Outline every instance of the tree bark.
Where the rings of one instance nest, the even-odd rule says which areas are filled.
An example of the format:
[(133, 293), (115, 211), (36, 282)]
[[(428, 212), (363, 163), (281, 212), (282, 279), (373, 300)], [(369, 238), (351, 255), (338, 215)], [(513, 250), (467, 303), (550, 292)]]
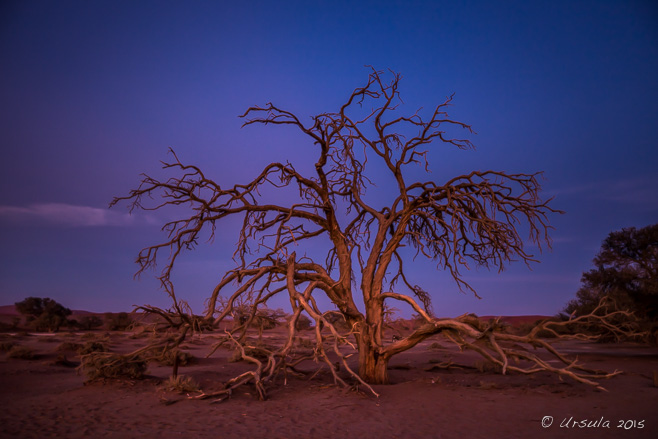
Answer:
[(369, 313), (366, 324), (362, 326), (358, 344), (359, 358), (359, 375), (363, 380), (369, 384), (389, 384), (388, 367), (389, 356), (381, 354), (381, 344), (382, 318), (379, 312)]
[(388, 357), (379, 354), (378, 349), (372, 346), (368, 343), (364, 343), (359, 348), (359, 375), (363, 380), (369, 384), (389, 384), (388, 367)]

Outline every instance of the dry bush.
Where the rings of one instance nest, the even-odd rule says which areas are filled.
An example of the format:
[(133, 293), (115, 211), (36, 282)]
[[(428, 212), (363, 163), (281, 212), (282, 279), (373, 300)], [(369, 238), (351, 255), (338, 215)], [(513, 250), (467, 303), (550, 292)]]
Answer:
[(102, 352), (93, 352), (81, 357), (81, 364), (79, 368), (87, 377), (87, 381), (93, 381), (97, 380), (126, 378), (137, 379), (143, 378), (147, 368), (147, 363), (142, 357), (134, 355), (123, 355), (114, 353)]
[(296, 322), (295, 328), (297, 331), (310, 330), (312, 327), (312, 322), (310, 318), (304, 314), (300, 314)]
[(227, 361), (230, 363), (239, 362), (243, 360), (243, 357), (241, 352), (239, 349), (235, 349), (232, 354), (228, 359)]
[(103, 326), (103, 320), (99, 317), (95, 315), (89, 315), (81, 317), (77, 324), (78, 327), (83, 330), (92, 330)]
[(168, 380), (163, 383), (164, 390), (181, 393), (199, 392), (200, 388), (199, 386), (192, 377), (188, 377), (181, 375), (174, 376), (170, 376)]
[(83, 347), (83, 345), (79, 343), (71, 342), (64, 342), (59, 345), (56, 350), (59, 352), (68, 351), (75, 352), (79, 352)]
[(80, 355), (84, 355), (89, 354), (95, 352), (107, 352), (108, 348), (107, 343), (95, 341), (85, 342), (85, 344), (77, 350)]
[(131, 315), (125, 312), (121, 312), (116, 314), (112, 313), (105, 313), (104, 318), (105, 316), (106, 326), (108, 330), (115, 331), (124, 331), (130, 329), (134, 323)]
[(296, 345), (302, 348), (311, 348), (315, 347), (315, 343), (311, 340), (300, 336), (301, 337), (296, 337)]
[(62, 354), (58, 354), (55, 360), (54, 360), (49, 364), (56, 366), (72, 367), (76, 367), (77, 363), (69, 361), (66, 356), (66, 355)]
[(522, 323), (511, 327), (510, 333), (520, 336), (524, 336), (530, 333), (530, 332), (536, 325), (536, 323)]
[(164, 332), (154, 332), (150, 332), (149, 339), (152, 343), (176, 343), (178, 339), (178, 335), (167, 332), (163, 333)]
[(0, 352), (6, 352), (11, 350), (16, 345), (15, 343), (11, 341), (6, 341), (8, 342), (4, 342), (0, 343)]
[(393, 365), (389, 364), (388, 369), (391, 370), (411, 370), (412, 368), (411, 364), (409, 363), (404, 363), (400, 364), (395, 364)]
[(343, 332), (347, 332), (351, 330), (350, 326), (347, 322), (345, 318), (341, 313), (334, 311), (328, 311), (323, 314), (325, 320), (331, 324), (339, 331)]
[(187, 345), (193, 345), (202, 346), (206, 344), (204, 340), (200, 338), (191, 338), (186, 341)]
[(500, 387), (497, 383), (493, 382), (481, 381), (479, 383), (479, 388), (485, 390), (493, 390), (500, 389)]
[(90, 333), (88, 333), (82, 334), (81, 339), (89, 341), (94, 341), (104, 343), (109, 343), (110, 341), (110, 334), (108, 333), (101, 334), (88, 332)]
[(497, 364), (485, 359), (481, 360), (477, 360), (474, 364), (474, 367), (481, 373), (494, 373), (499, 374), (502, 372), (502, 368)]
[(170, 366), (174, 366), (176, 358), (178, 358), (178, 365), (183, 366), (187, 365), (194, 361), (195, 357), (187, 352), (181, 350), (177, 348), (169, 348), (155, 347), (145, 352), (145, 358), (149, 361), (155, 361), (162, 365)]
[(13, 330), (16, 329), (17, 325), (12, 325), (4, 322), (0, 322), (0, 332), (8, 332)]
[[(522, 323), (515, 325), (507, 326), (505, 332), (515, 335), (522, 336), (526, 336), (531, 333), (532, 330), (540, 324), (554, 322), (559, 323), (568, 320), (561, 316), (557, 317), (530, 322)], [(558, 338), (563, 335), (568, 335), (580, 332), (587, 328), (583, 325), (579, 326), (575, 325), (568, 326), (550, 325), (555, 330), (549, 330), (543, 329), (537, 332), (534, 336), (541, 338), (546, 338), (551, 339)], [(582, 332), (593, 336), (598, 331), (588, 331)]]
[(134, 322), (132, 328), (133, 333), (128, 337), (131, 339), (138, 339), (157, 336), (158, 330), (156, 324), (145, 323), (141, 322)]
[(589, 326), (583, 325), (581, 326), (575, 325), (571, 328), (565, 327), (558, 327), (553, 330), (548, 330), (544, 329), (536, 332), (535, 336), (544, 339), (553, 339), (560, 338), (563, 336), (569, 336), (575, 334), (579, 334), (590, 337), (597, 340), (603, 340), (604, 338), (601, 333), (601, 329), (595, 326)]
[(61, 342), (61, 340), (59, 338), (51, 336), (42, 336), (44, 337), (40, 337), (37, 339), (39, 342), (52, 343)]
[(407, 332), (413, 330), (415, 325), (415, 321), (413, 321), (401, 318), (398, 318), (387, 323), (387, 326), (397, 333), (402, 333)]
[(8, 358), (24, 359), (29, 360), (36, 358), (33, 350), (29, 348), (24, 346), (16, 345), (11, 348), (8, 352)]
[[(261, 346), (245, 346), (244, 349), (246, 355), (257, 359), (263, 361), (267, 361), (268, 357), (272, 353), (271, 347), (267, 347), (263, 345)], [(230, 362), (239, 362), (244, 360), (242, 353), (240, 349), (236, 349), (228, 360)]]

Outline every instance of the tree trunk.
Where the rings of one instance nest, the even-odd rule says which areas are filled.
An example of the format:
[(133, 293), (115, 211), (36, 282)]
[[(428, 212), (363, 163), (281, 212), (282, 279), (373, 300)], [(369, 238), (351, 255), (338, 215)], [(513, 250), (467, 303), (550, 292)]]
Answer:
[(363, 380), (369, 384), (389, 384), (388, 367), (388, 358), (379, 355), (379, 353), (374, 349), (370, 347), (361, 346), (359, 350), (359, 375)]
[(359, 375), (363, 380), (369, 384), (389, 384), (388, 369), (388, 364), (389, 358), (379, 354), (379, 349), (381, 336), (378, 332), (382, 326), (379, 325), (363, 325), (365, 326), (362, 330), (358, 345), (359, 355)]

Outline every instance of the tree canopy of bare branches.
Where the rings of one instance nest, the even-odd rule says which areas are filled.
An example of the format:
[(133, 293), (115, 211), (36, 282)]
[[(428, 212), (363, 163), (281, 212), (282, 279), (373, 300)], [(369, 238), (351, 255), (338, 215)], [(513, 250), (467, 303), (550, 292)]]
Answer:
[[(195, 246), (204, 232), (213, 236), (217, 226), (231, 216), (242, 220), (234, 256), (236, 267), (224, 275), (208, 297), (206, 311), (198, 319), (215, 328), (238, 305), (251, 304), (251, 319), (276, 295), (287, 295), (292, 308), (288, 343), (262, 360), (249, 354), (244, 336), (233, 331), (226, 336), (257, 369), (230, 382), (227, 388), (251, 380), (264, 395), (264, 385), (281, 369), (289, 366), (296, 321), (303, 312), (315, 321), (317, 345), (313, 356), (327, 364), (337, 382), (345, 382), (335, 365), (341, 363), (354, 380), (365, 385), (388, 383), (388, 360), (433, 335), (442, 333), (462, 346), (472, 347), (508, 370), (521, 368), (508, 366), (508, 357), (521, 357), (534, 365), (524, 371), (549, 370), (578, 377), (572, 370), (573, 364), (564, 359), (564, 368), (558, 370), (528, 353), (512, 351), (499, 344), (495, 328), (480, 328), (466, 318), (436, 319), (431, 309), (431, 294), (413, 282), (404, 246), (449, 273), (461, 289), (475, 292), (462, 276), (462, 270), (472, 264), (501, 270), (515, 259), (528, 263), (534, 261), (518, 231), (529, 230), (529, 241), (540, 249), (550, 245), (548, 215), (557, 211), (540, 197), (539, 174), (476, 171), (441, 181), (429, 179), (430, 148), (474, 148), (469, 140), (449, 133), (473, 133), (470, 125), (451, 119), (447, 112), (452, 96), (422, 115), (420, 110), (412, 114), (401, 114), (400, 74), (372, 69), (364, 85), (355, 89), (337, 111), (321, 113), (306, 120), (271, 103), (249, 108), (242, 116), (245, 125), (281, 125), (304, 134), (316, 157), (312, 172), (303, 174), (289, 161), (270, 163), (254, 178), (231, 186), (220, 186), (196, 166), (184, 164), (172, 150), (172, 160), (162, 164), (173, 175), (165, 181), (146, 176), (138, 188), (112, 202), (129, 200), (133, 209), (158, 209), (168, 205), (189, 207), (189, 216), (166, 223), (167, 241), (143, 249), (138, 256), (139, 273), (155, 265), (162, 249), (169, 253), (159, 279), (173, 301), (172, 313), (185, 314), (171, 282), (171, 273), (182, 252)], [(411, 307), (425, 322), (409, 334), (389, 343), (383, 336), (385, 309), (396, 303)], [(324, 241), (327, 249), (321, 258), (306, 253), (307, 245)], [(296, 197), (284, 204), (264, 195), (294, 190)], [(326, 312), (340, 313), (349, 332), (339, 332)], [(358, 370), (350, 369), (343, 346), (350, 346), (358, 356)], [(317, 295), (326, 296), (336, 308), (323, 312), (316, 302)], [(384, 194), (374, 186), (373, 180), (390, 182)], [(413, 177), (419, 170), (429, 177), (425, 182)], [(511, 341), (534, 343), (534, 338)], [(376, 165), (377, 175), (368, 170)]]

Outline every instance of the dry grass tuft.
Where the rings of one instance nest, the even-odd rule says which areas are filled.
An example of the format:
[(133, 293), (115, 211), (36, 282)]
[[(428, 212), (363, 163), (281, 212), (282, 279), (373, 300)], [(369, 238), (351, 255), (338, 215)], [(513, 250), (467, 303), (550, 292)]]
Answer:
[(189, 345), (193, 345), (204, 346), (205, 344), (204, 340), (200, 338), (195, 337), (187, 339), (187, 344)]
[(389, 365), (388, 368), (390, 370), (411, 370), (412, 368), (411, 364), (409, 363), (403, 363), (405, 364), (401, 364)]
[[(272, 349), (268, 347), (246, 346), (248, 347), (244, 347), (245, 353), (248, 356), (253, 357), (257, 359), (262, 361), (266, 361)], [(230, 363), (243, 361), (243, 357), (240, 349), (235, 349), (232, 354), (228, 361)]]
[(499, 365), (488, 360), (478, 360), (474, 363), (474, 367), (481, 373), (501, 373), (503, 368)]
[(77, 349), (77, 351), (80, 355), (84, 355), (89, 354), (95, 352), (108, 352), (108, 347), (106, 343), (94, 341), (91, 341), (84, 344), (84, 345)]
[(11, 350), (16, 345), (15, 343), (11, 341), (6, 341), (8, 342), (4, 342), (0, 343), (0, 352), (7, 352)]
[(189, 353), (176, 348), (172, 349), (157, 347), (147, 351), (146, 355), (149, 361), (155, 361), (162, 365), (169, 366), (173, 366), (176, 358), (178, 356), (178, 365), (183, 366), (187, 365), (194, 361), (195, 357)]
[(192, 377), (188, 377), (181, 375), (175, 377), (171, 376), (168, 380), (163, 383), (164, 390), (182, 393), (200, 392), (200, 389), (198, 383), (196, 383)]
[(75, 352), (79, 352), (83, 347), (83, 345), (79, 343), (71, 342), (65, 342), (60, 344), (57, 348), (57, 352), (64, 352), (68, 351)]
[(128, 337), (131, 339), (138, 339), (151, 337), (154, 332), (153, 328), (141, 325), (134, 327), (134, 332)]
[(315, 347), (315, 342), (312, 340), (299, 336), (300, 337), (296, 337), (296, 345), (303, 348), (311, 348)]
[(69, 361), (66, 356), (66, 355), (62, 354), (58, 354), (55, 360), (54, 360), (49, 364), (56, 366), (72, 367), (76, 367), (78, 364), (74, 362)]
[(30, 360), (34, 359), (35, 355), (33, 350), (29, 348), (24, 346), (16, 345), (11, 348), (8, 352), (8, 357), (10, 358)]
[(497, 383), (493, 382), (484, 381), (480, 381), (479, 386), (479, 388), (485, 390), (489, 390), (500, 389), (500, 387)]
[(130, 355), (122, 355), (114, 353), (104, 352), (93, 352), (81, 357), (81, 364), (79, 368), (87, 377), (88, 381), (92, 381), (106, 379), (126, 378), (137, 379), (143, 378), (147, 368), (147, 362), (138, 356)]
[(85, 340), (101, 342), (105, 343), (109, 343), (110, 339), (110, 334), (108, 333), (98, 334), (100, 333), (87, 332), (80, 337)]
[(43, 337), (38, 337), (38, 341), (40, 342), (49, 343), (54, 343), (61, 342), (61, 339), (57, 338), (59, 337), (51, 336), (41, 336)]

